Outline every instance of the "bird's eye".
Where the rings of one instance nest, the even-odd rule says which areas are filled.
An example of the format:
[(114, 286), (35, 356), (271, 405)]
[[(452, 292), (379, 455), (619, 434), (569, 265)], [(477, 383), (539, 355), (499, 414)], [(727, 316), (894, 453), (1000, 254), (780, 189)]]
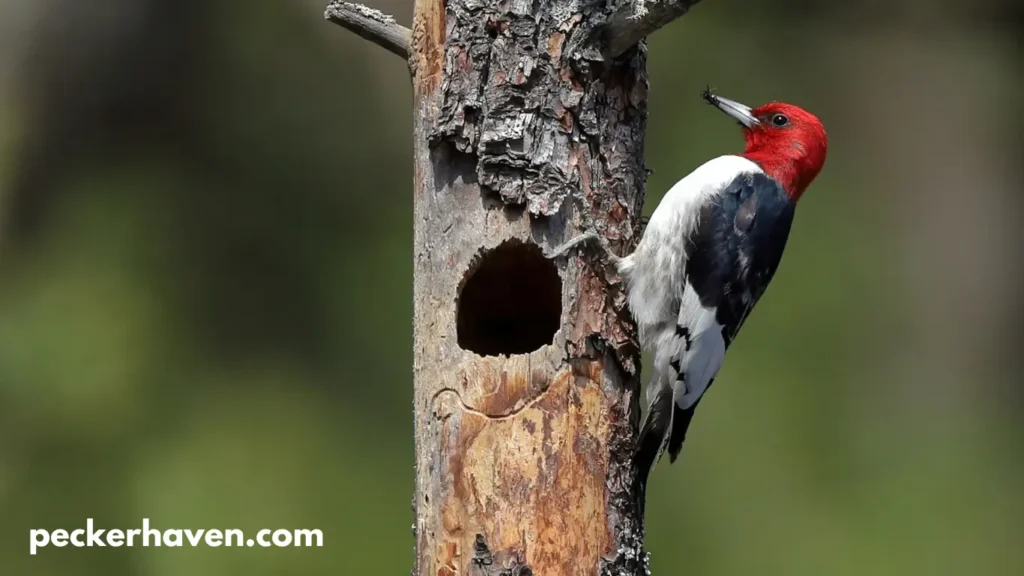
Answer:
[(789, 123), (789, 118), (782, 114), (774, 114), (771, 119), (772, 124), (776, 127), (786, 127)]

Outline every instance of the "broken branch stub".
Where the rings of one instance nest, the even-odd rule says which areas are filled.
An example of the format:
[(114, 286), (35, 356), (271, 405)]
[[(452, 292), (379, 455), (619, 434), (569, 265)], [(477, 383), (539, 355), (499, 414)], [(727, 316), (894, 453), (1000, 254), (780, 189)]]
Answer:
[(606, 57), (614, 58), (624, 53), (643, 39), (687, 13), (691, 7), (700, 0), (627, 0), (622, 2), (609, 20), (604, 31), (604, 44), (603, 52)]
[(325, 19), (339, 25), (403, 58), (408, 61), (410, 54), (411, 30), (398, 24), (392, 16), (383, 13), (378, 10), (359, 4), (333, 0), (326, 8), (324, 14)]

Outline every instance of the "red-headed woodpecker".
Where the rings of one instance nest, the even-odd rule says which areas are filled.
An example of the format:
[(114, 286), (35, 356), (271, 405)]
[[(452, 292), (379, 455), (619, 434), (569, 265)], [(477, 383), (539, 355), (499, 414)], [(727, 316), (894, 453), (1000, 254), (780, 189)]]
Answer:
[(827, 138), (823, 125), (814, 115), (794, 105), (775, 102), (754, 109), (706, 91), (702, 94), (705, 100), (741, 124), (747, 145), (743, 154), (713, 158), (674, 185), (654, 211), (634, 253), (620, 258), (611, 253), (602, 237), (591, 231), (555, 249), (553, 255), (560, 255), (585, 241), (597, 241), (626, 283), (629, 307), (638, 325), (642, 347), (652, 355), (653, 369), (647, 392), (648, 406), (635, 459), (641, 498), (648, 473), (667, 447), (672, 463), (678, 455), (696, 407), (721, 367), (726, 351), (769, 284), (781, 260), (799, 198), (819, 173), (826, 158)]

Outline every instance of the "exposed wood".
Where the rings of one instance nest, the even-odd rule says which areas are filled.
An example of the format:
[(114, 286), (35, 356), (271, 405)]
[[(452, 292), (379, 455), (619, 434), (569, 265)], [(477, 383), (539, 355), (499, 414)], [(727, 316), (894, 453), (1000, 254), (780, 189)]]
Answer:
[(337, 24), (407, 60), (410, 56), (411, 30), (398, 24), (393, 17), (377, 10), (363, 5), (335, 0), (330, 3), (325, 10), (324, 16), (326, 20)]
[[(591, 226), (617, 251), (628, 252), (636, 243), (646, 175), (643, 159), (648, 84), (642, 35), (667, 22), (665, 8), (656, 6), (623, 26), (606, 3), (569, 0), (486, 2), (482, 0), (416, 0), (410, 51), (414, 94), (414, 398), (416, 451), (415, 576), (485, 575), (632, 576), (647, 573), (632, 461), (638, 417), (639, 355), (635, 331), (617, 278), (585, 254), (550, 260), (542, 254)], [(606, 38), (619, 45), (636, 37), (613, 61), (607, 57)]]
[(622, 3), (610, 19), (605, 30), (605, 44), (603, 52), (607, 57), (617, 57), (651, 34), (687, 13), (691, 7), (699, 2), (699, 0), (630, 0)]

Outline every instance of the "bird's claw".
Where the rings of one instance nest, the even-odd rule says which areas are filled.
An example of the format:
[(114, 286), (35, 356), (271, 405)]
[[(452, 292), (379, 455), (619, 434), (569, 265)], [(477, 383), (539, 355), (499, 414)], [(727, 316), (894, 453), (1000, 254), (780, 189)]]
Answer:
[(574, 249), (591, 242), (597, 242), (601, 239), (596, 232), (592, 230), (588, 230), (564, 243), (545, 252), (545, 256), (549, 259), (556, 259), (564, 256)]

